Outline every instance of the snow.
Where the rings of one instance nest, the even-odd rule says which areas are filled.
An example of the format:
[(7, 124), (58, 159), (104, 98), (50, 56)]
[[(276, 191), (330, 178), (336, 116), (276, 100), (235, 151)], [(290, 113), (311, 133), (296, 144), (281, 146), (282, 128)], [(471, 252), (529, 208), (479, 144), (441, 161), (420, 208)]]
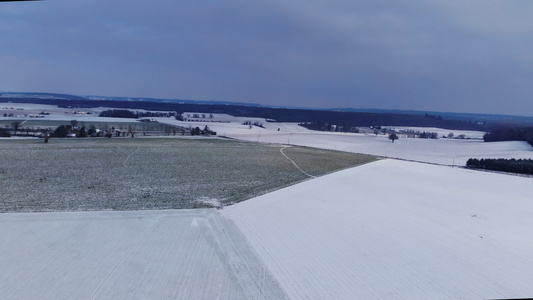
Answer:
[[(173, 118), (154, 118), (160, 123), (175, 125), (188, 128), (209, 126), (219, 136), (248, 141), (268, 143), (285, 144), (304, 146), (375, 155), (385, 157), (447, 165), (456, 166), (463, 166), (469, 158), (533, 158), (533, 148), (525, 142), (512, 141), (508, 142), (484, 143), (481, 139), (484, 132), (415, 127), (391, 127), (397, 130), (408, 130), (432, 132), (437, 132), (440, 137), (453, 131), (455, 138), (463, 133), (467, 139), (456, 139), (440, 138), (436, 140), (401, 137), (395, 143), (391, 143), (386, 135), (326, 132), (311, 131), (295, 123), (283, 123), (267, 122), (264, 118), (244, 117), (237, 117), (225, 114), (217, 114), (185, 112), (183, 116), (198, 114), (200, 118), (192, 118), (188, 121), (180, 121)], [(73, 114), (76, 109), (59, 108), (55, 106), (33, 104), (1, 103), (0, 108), (7, 107), (14, 107), (17, 114), (37, 113), (41, 111), (52, 112), (42, 120), (56, 120), (69, 121), (75, 119), (81, 122), (132, 122), (132, 119), (118, 118), (101, 118), (96, 116), (99, 112), (110, 108), (102, 107), (91, 109), (92, 115)], [(247, 121), (254, 123), (260, 123), (263, 127), (243, 125)], [(0, 117), (0, 120), (5, 119), (14, 119)]]
[[(412, 161), (386, 159), (314, 179), (218, 210), (212, 209), (168, 211), (0, 214), (0, 299), (101, 299), (105, 298), (182, 299), (433, 299), (524, 298), (533, 295), (533, 241), (530, 237), (533, 226), (533, 205), (530, 188), (532, 178), (469, 170), (450, 166), (464, 164), (468, 158), (533, 158), (533, 148), (524, 142), (485, 143), (479, 140), (438, 139), (434, 140), (404, 138), (392, 143), (383, 135), (313, 132), (292, 123), (262, 123), (265, 127), (241, 125), (246, 120), (256, 122), (252, 117), (239, 119), (224, 115), (215, 115), (212, 121), (184, 122), (168, 118), (157, 118), (162, 122), (188, 127), (208, 126), (222, 136), (249, 141), (298, 145), (378, 155)], [(483, 133), (469, 132), (473, 138)], [(202, 201), (218, 201), (214, 199), (198, 199)], [(463, 133), (453, 130), (455, 136)]]
[(401, 138), (393, 143), (384, 135), (373, 135), (321, 132), (310, 132), (270, 133), (266, 130), (258, 134), (251, 134), (232, 133), (227, 136), (241, 140), (270, 143), (278, 143), (336, 150), (375, 155), (385, 157), (447, 165), (464, 166), (469, 158), (533, 158), (533, 148), (525, 142), (517, 141), (485, 143), (481, 140), (467, 139), (433, 139)]
[[(189, 127), (201, 127), (207, 126), (212, 130), (216, 132), (220, 136), (236, 138), (240, 136), (251, 136), (252, 139), (263, 134), (295, 133), (310, 132), (309, 130), (294, 123), (283, 123), (267, 122), (265, 118), (245, 117), (237, 117), (225, 114), (212, 114), (214, 118), (210, 118), (208, 113), (205, 112), (206, 118), (191, 118), (187, 121), (181, 121), (170, 118), (154, 118), (159, 122), (188, 128)], [(256, 126), (243, 125), (243, 123), (246, 122), (257, 123), (261, 124), (264, 128)], [(182, 116), (197, 114), (201, 116), (203, 113), (183, 113)]]
[[(473, 131), (450, 130), (435, 128), (409, 127), (393, 127), (397, 129), (436, 132), (441, 136), (453, 132), (456, 137), (461, 134), (465, 135), (466, 139), (451, 139), (447, 138), (431, 139), (407, 138), (400, 135), (400, 139), (392, 144), (387, 135), (381, 134), (377, 136), (373, 134), (325, 132), (311, 131), (295, 123), (273, 123), (257, 118), (246, 118), (215, 114), (213, 119), (200, 119), (194, 122), (177, 120), (166, 118), (157, 118), (158, 122), (187, 127), (201, 127), (208, 126), (220, 136), (241, 140), (256, 142), (295, 145), (374, 155), (385, 157), (453, 166), (464, 166), (469, 158), (514, 158), (533, 159), (533, 148), (525, 142), (515, 141), (486, 143), (481, 140), (485, 132)], [(253, 122), (260, 122), (265, 128), (241, 124), (247, 120)]]
[[(80, 122), (112, 122), (117, 123), (130, 122), (134, 122), (136, 119), (122, 118), (108, 118), (98, 117), (98, 115), (101, 111), (116, 109), (118, 108), (99, 107), (91, 108), (61, 108), (55, 105), (49, 105), (25, 103), (20, 103), (0, 102), (0, 120), (29, 120), (66, 121), (77, 120)], [(3, 117), (4, 113), (15, 115), (12, 117)], [(140, 109), (135, 109), (132, 111), (147, 112), (146, 110)], [(38, 115), (42, 112), (46, 112), (50, 115)], [(32, 115), (37, 117), (31, 118)]]
[(533, 243), (529, 237), (532, 226), (533, 205), (530, 195), (531, 178), (470, 171), (463, 169), (392, 160), (383, 160), (319, 178), (268, 194), (224, 209), (222, 215), (234, 221), (291, 299), (466, 299), (524, 297), (533, 295), (533, 287), (530, 283), (533, 267)]
[(405, 130), (403, 131), (411, 130), (415, 132), (434, 132), (438, 134), (439, 138), (445, 136), (447, 137), (449, 133), (453, 133), (456, 139), (459, 135), (465, 135), (465, 138), (478, 139), (482, 139), (485, 132), (478, 131), (460, 130), (454, 130), (444, 129), (432, 127), (412, 127), (390, 126), (384, 126), (384, 128), (389, 128), (398, 131)]
[(215, 209), (197, 210), (106, 212), (15, 214), (8, 213), (0, 216), (1, 235), (0, 242), (0, 299), (282, 299), (286, 296), (264, 265), (257, 257), (239, 231), (231, 222), (220, 217)]
[(222, 209), (159, 211), (10, 214), (0, 214), (0, 299), (97, 299), (101, 298), (186, 299), (375, 299), (444, 299), (518, 298), (533, 295), (533, 287), (530, 283), (533, 267), (533, 242), (530, 238), (533, 209), (530, 194), (531, 178), (476, 171), (459, 168), (386, 159), (314, 179)]

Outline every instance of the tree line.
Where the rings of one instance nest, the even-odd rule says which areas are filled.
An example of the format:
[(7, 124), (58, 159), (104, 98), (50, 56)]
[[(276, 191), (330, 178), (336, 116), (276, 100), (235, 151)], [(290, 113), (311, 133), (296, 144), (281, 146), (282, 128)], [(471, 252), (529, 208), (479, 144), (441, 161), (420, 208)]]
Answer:
[(127, 118), (134, 118), (161, 117), (175, 117), (178, 113), (174, 111), (175, 112), (146, 112), (132, 111), (124, 109), (114, 109), (110, 110), (102, 111), (99, 115), (99, 117), (104, 117)]
[(479, 159), (471, 158), (467, 161), (466, 166), (468, 168), (483, 169), (497, 171), (508, 172), (513, 173), (533, 175), (533, 159)]
[[(350, 112), (323, 110), (263, 107), (254, 106), (219, 104), (196, 104), (138, 101), (94, 100), (39, 99), (23, 98), (11, 99), (9, 100), (24, 103), (33, 103), (59, 105), (59, 107), (80, 108), (99, 107), (104, 106), (120, 110), (124, 109), (160, 111), (166, 111), (170, 114), (177, 112), (203, 113), (210, 114), (219, 113), (236, 116), (265, 118), (270, 121), (303, 123), (306, 128), (317, 130), (330, 130), (334, 124), (344, 131), (349, 131), (357, 127), (368, 127), (377, 125), (388, 126), (402, 126), (435, 127), (453, 130), (480, 130), (485, 131), (490, 129), (487, 125), (469, 121), (450, 120), (444, 119), (439, 116), (427, 115), (419, 115), (388, 113)], [(125, 116), (130, 114), (122, 112)]]
[(508, 141), (524, 141), (528, 142), (533, 147), (533, 127), (523, 127), (521, 128), (502, 128), (495, 130), (490, 133), (485, 134), (483, 138), (485, 142)]

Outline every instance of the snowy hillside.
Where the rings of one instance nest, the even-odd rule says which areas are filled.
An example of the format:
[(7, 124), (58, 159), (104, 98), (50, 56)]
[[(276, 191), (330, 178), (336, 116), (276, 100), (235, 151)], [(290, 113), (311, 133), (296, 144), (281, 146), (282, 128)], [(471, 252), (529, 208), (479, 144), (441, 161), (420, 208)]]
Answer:
[(524, 297), (533, 295), (530, 279), (533, 274), (533, 242), (530, 238), (530, 230), (533, 226), (533, 203), (530, 196), (531, 179), (505, 175), (484, 173), (454, 168), (390, 160), (383, 160), (303, 183), (226, 208), (221, 213), (236, 223), (291, 299), (484, 299)]
[(530, 237), (533, 209), (530, 194), (531, 178), (473, 171), (463, 169), (394, 160), (383, 160), (314, 179), (219, 210), (210, 209), (157, 211), (8, 214), (0, 215), (1, 232), (0, 241), (0, 299), (11, 299), (271, 299), (493, 299), (530, 297), (533, 293), (530, 279), (533, 275), (533, 242)]
[[(464, 166), (469, 158), (533, 158), (533, 148), (525, 142), (508, 142), (484, 143), (481, 139), (485, 132), (453, 130), (453, 131), (436, 128), (394, 127), (392, 129), (436, 132), (440, 138), (436, 140), (427, 139), (409, 138), (404, 135), (400, 134), (400, 139), (393, 144), (388, 140), (387, 135), (376, 135), (369, 133), (343, 133), (311, 131), (294, 123), (284, 123), (268, 122), (264, 118), (244, 117), (237, 117), (225, 114), (216, 114), (184, 112), (187, 121), (179, 121), (173, 118), (154, 118), (160, 123), (175, 125), (187, 128), (198, 127), (202, 129), (207, 126), (219, 136), (248, 141), (297, 145), (375, 155), (386, 157), (454, 166)], [(25, 115), (37, 114), (42, 111), (51, 112), (43, 120), (68, 121), (75, 119), (81, 122), (131, 122), (133, 119), (117, 118), (102, 118), (97, 116), (101, 111), (109, 109), (102, 107), (79, 111), (71, 108), (60, 108), (48, 105), (28, 104), (17, 104), (5, 103), (0, 109), (0, 113), (15, 114), (15, 118), (0, 117), (0, 120), (29, 120)], [(464, 135), (464, 139), (441, 138), (447, 136), (451, 131), (455, 137)], [(257, 124), (258, 126), (245, 124)]]
[[(392, 144), (385, 135), (312, 132), (295, 124), (262, 122), (263, 127), (242, 125), (247, 121), (260, 123), (260, 119), (214, 115), (212, 120), (180, 121), (169, 118), (158, 118), (159, 122), (188, 126), (209, 126), (221, 136), (247, 141), (299, 145), (379, 155), (413, 161), (386, 159), (317, 178), (221, 209), (113, 212), (14, 214), (0, 214), (0, 299), (9, 299), (373, 299), (490, 299), (531, 297), (533, 293), (533, 241), (531, 237), (533, 205), (530, 189), (533, 178), (469, 170), (450, 166), (461, 165), (470, 157), (496, 157), (533, 158), (533, 148), (524, 142), (485, 143), (475, 139), (443, 139), (433, 140), (402, 138)], [(482, 133), (473, 132), (453, 132), (477, 137)], [(441, 164), (446, 166), (427, 164), (419, 161)]]
[[(517, 141), (486, 143), (482, 140), (483, 132), (469, 131), (453, 131), (454, 136), (464, 135), (466, 139), (451, 139), (447, 138), (431, 139), (408, 138), (400, 135), (400, 139), (394, 143), (389, 140), (387, 135), (380, 135), (357, 133), (343, 133), (311, 131), (294, 123), (270, 123), (258, 118), (238, 118), (226, 115), (214, 115), (213, 119), (200, 119), (194, 122), (185, 122), (163, 118), (157, 119), (161, 122), (187, 127), (201, 127), (208, 126), (220, 136), (255, 142), (287, 144), (320, 148), (375, 155), (392, 158), (454, 166), (464, 166), (469, 158), (533, 158), (533, 147), (526, 143)], [(446, 135), (451, 131), (435, 128), (426, 128), (427, 132), (437, 132), (439, 136)], [(243, 125), (244, 121), (259, 122), (264, 128), (255, 126)], [(397, 129), (409, 129), (423, 132), (424, 128), (416, 128), (398, 127)], [(216, 121), (221, 120), (222, 124)]]

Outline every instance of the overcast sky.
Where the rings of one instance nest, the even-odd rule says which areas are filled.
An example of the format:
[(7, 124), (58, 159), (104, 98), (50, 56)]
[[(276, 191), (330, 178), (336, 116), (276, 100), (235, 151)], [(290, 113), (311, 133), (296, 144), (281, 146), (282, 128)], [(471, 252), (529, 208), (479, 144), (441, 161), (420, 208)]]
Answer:
[(52, 92), (91, 95), (230, 101), (290, 106), (376, 108), (533, 115), (533, 1), (449, 0), (358, 1), (354, 0), (271, 0), (267, 1), (233, 0), (135, 0), (49, 0), (34, 2), (0, 2), (0, 91)]

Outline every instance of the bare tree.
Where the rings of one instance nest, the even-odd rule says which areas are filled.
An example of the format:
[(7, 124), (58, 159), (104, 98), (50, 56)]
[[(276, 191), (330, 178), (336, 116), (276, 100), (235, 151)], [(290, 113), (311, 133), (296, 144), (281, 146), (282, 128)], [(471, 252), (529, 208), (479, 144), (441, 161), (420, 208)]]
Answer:
[(23, 122), (16, 121), (14, 122), (12, 122), (11, 125), (12, 129), (14, 129), (14, 135), (16, 135), (18, 130), (19, 130), (20, 126), (22, 123)]
[(131, 137), (134, 138), (134, 134), (135, 134), (133, 126), (129, 125), (128, 128), (128, 134), (131, 134)]

